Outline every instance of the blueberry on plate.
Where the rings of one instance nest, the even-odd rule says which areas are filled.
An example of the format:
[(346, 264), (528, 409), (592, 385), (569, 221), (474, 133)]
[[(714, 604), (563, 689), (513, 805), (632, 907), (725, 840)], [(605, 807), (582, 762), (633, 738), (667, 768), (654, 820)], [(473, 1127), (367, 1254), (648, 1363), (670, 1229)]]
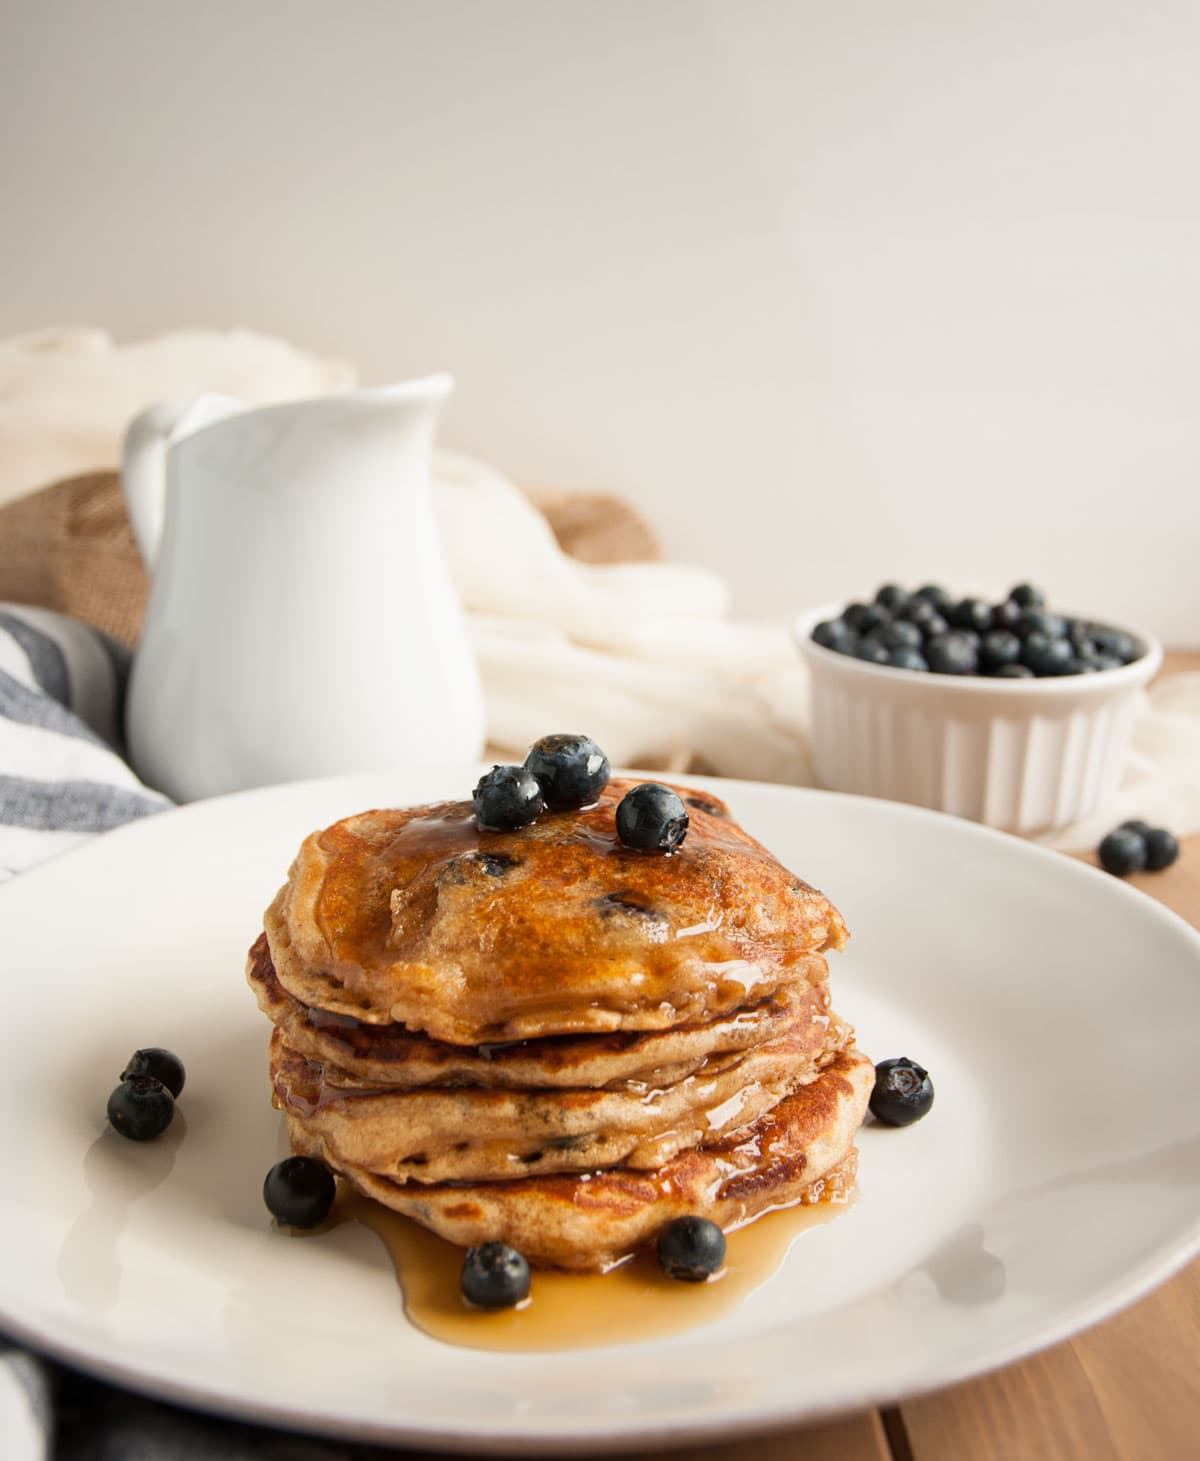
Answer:
[(1119, 828), (1109, 834), (1101, 841), (1098, 851), (1100, 863), (1104, 869), (1115, 876), (1125, 877), (1142, 870), (1147, 866), (1147, 839), (1139, 833), (1128, 828)]
[(1021, 652), (1021, 662), (1039, 677), (1061, 675), (1067, 673), (1074, 659), (1070, 642), (1064, 638), (1053, 638), (1043, 633), (1034, 631), (1026, 637)]
[(934, 1089), (927, 1071), (914, 1061), (905, 1057), (881, 1061), (875, 1066), (876, 1078), (868, 1108), (878, 1121), (891, 1126), (906, 1126), (919, 1120), (927, 1114), (934, 1102)]
[(892, 650), (889, 656), (888, 663), (891, 667), (924, 672), (928, 672), (929, 666), (923, 654), (917, 648), (902, 646)]
[(818, 622), (812, 631), (811, 637), (819, 645), (834, 652), (843, 653), (851, 652), (857, 640), (856, 632), (841, 618)]
[(109, 1123), (122, 1136), (135, 1141), (151, 1140), (164, 1132), (173, 1118), (175, 1106), (171, 1093), (162, 1082), (148, 1075), (135, 1075), (121, 1080), (108, 1099), (106, 1111)]
[(492, 1241), (467, 1249), (461, 1273), (461, 1292), (468, 1303), (479, 1309), (496, 1310), (516, 1306), (528, 1297), (531, 1285), (531, 1270), (527, 1259), (515, 1249), (500, 1242)]
[(595, 803), (607, 784), (610, 776), (610, 762), (594, 740), (582, 734), (555, 734), (543, 737), (530, 749), (524, 763), (539, 785), (547, 808), (553, 811), (573, 810)]
[(537, 778), (525, 766), (497, 765), (480, 779), (474, 790), (473, 799), (476, 820), (481, 829), (492, 831), (511, 831), (531, 823), (546, 809), (543, 794)]
[(185, 1068), (179, 1058), (172, 1052), (160, 1047), (148, 1047), (136, 1050), (121, 1073), (121, 1081), (137, 1076), (148, 1076), (158, 1081), (167, 1088), (173, 1098), (177, 1100), (181, 1094), (185, 1083)]
[(1007, 630), (1000, 629), (991, 631), (984, 636), (980, 648), (980, 661), (985, 671), (994, 672), (1005, 666), (1017, 663), (1021, 654), (1022, 644), (1017, 635)]
[(888, 664), (890, 657), (890, 652), (879, 637), (869, 634), (859, 641), (852, 652), (853, 656), (867, 662), (878, 664)]
[(616, 812), (616, 825), (619, 838), (626, 847), (643, 851), (674, 852), (685, 839), (689, 822), (688, 814), (682, 800), (674, 790), (658, 783), (649, 782), (636, 785), (621, 799)]
[(1145, 836), (1144, 840), (1146, 849), (1146, 868), (1150, 871), (1161, 871), (1172, 865), (1178, 858), (1180, 850), (1178, 842), (1172, 833), (1164, 828), (1152, 828)]
[(978, 671), (978, 655), (974, 646), (963, 634), (953, 631), (936, 636), (926, 642), (925, 654), (930, 670), (939, 674), (962, 675), (975, 675)]
[(308, 1156), (290, 1156), (275, 1164), (269, 1171), (264, 1182), (263, 1197), (268, 1210), (280, 1223), (297, 1228), (315, 1227), (326, 1218), (334, 1201), (336, 1186), (332, 1172), (323, 1162)]
[(1041, 608), (1045, 603), (1045, 595), (1040, 589), (1028, 583), (1023, 583), (1014, 587), (1010, 592), (1008, 597), (1022, 608)]
[(657, 1242), (657, 1254), (660, 1267), (668, 1277), (687, 1282), (702, 1282), (720, 1271), (726, 1257), (726, 1240), (721, 1228), (710, 1220), (696, 1216), (684, 1216), (674, 1220), (661, 1230)]

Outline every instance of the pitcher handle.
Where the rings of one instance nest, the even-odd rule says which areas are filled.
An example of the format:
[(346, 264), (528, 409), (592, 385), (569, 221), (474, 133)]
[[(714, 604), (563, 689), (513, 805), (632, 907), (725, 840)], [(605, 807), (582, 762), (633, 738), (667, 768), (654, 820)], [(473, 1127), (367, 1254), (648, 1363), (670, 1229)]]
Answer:
[(209, 391), (187, 402), (163, 401), (150, 406), (133, 418), (125, 433), (122, 451), (122, 487), (135, 538), (147, 567), (152, 569), (159, 549), (165, 517), (166, 501), (167, 455), (173, 441), (202, 427), (224, 419), (245, 409), (244, 401), (219, 393)]
[(146, 408), (131, 421), (124, 435), (122, 451), (121, 476), (123, 494), (137, 545), (148, 568), (153, 568), (161, 538), (165, 512), (166, 460), (172, 434), (191, 404), (163, 401)]

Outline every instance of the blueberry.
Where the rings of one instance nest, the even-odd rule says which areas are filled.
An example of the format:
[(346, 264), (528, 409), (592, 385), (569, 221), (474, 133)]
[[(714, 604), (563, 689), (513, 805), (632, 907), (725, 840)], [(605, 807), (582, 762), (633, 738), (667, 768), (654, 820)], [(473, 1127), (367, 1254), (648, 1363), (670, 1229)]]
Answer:
[(1034, 672), (1025, 665), (1017, 663), (1003, 666), (990, 672), (992, 678), (1000, 678), (1023, 679), (1034, 678)]
[(334, 1201), (336, 1186), (332, 1172), (323, 1162), (308, 1156), (290, 1156), (275, 1164), (267, 1174), (263, 1188), (263, 1198), (268, 1209), (279, 1222), (291, 1227), (306, 1228), (316, 1226), (326, 1218)]
[(1039, 588), (1027, 583), (1022, 583), (1013, 588), (1010, 592), (1008, 597), (1024, 609), (1029, 608), (1041, 608), (1045, 603), (1045, 595)]
[(882, 626), (892, 616), (880, 604), (864, 604), (860, 602), (852, 602), (843, 612), (842, 618), (858, 633), (867, 633)]
[(160, 1135), (169, 1126), (176, 1106), (171, 1093), (162, 1082), (148, 1075), (138, 1075), (126, 1078), (114, 1089), (107, 1102), (107, 1119), (120, 1135), (135, 1141), (147, 1141)]
[(1052, 638), (1040, 632), (1033, 632), (1026, 637), (1021, 651), (1021, 661), (1039, 677), (1059, 675), (1066, 673), (1074, 658), (1069, 641), (1062, 638)]
[(990, 627), (992, 611), (990, 606), (980, 599), (967, 597), (959, 601), (951, 610), (947, 617), (953, 627), (963, 630), (970, 630), (982, 634)]
[(869, 1109), (878, 1121), (891, 1126), (906, 1126), (919, 1120), (927, 1114), (934, 1102), (934, 1088), (926, 1070), (914, 1061), (903, 1057), (880, 1062), (875, 1066), (876, 1078), (872, 1094), (869, 1101)]
[(978, 673), (978, 655), (973, 645), (961, 633), (949, 632), (937, 636), (926, 642), (925, 654), (930, 670), (937, 674), (971, 675)]
[(1121, 667), (1124, 662), (1115, 656), (1101, 652), (1097, 652), (1091, 658), (1091, 663), (1097, 671), (1102, 671)]
[(525, 768), (532, 773), (541, 789), (546, 806), (552, 811), (574, 810), (595, 803), (607, 784), (610, 776), (610, 764), (603, 752), (592, 738), (579, 734), (556, 734), (543, 737), (531, 748), (525, 760)]
[(528, 1297), (531, 1285), (531, 1270), (527, 1259), (518, 1251), (504, 1243), (493, 1241), (467, 1249), (461, 1273), (461, 1288), (464, 1299), (477, 1308), (495, 1310), (512, 1307), (519, 1304)]
[(1137, 641), (1129, 634), (1123, 631), (1094, 626), (1092, 636), (1094, 642), (1100, 652), (1110, 655), (1123, 664), (1129, 663), (1140, 657), (1142, 650)]
[(1105, 870), (1118, 877), (1126, 877), (1147, 867), (1147, 840), (1138, 833), (1126, 828), (1119, 828), (1106, 836), (1101, 842), (1098, 850), (1100, 863)]
[(1148, 838), (1153, 829), (1150, 824), (1144, 821), (1133, 819), (1122, 823), (1119, 830), (1126, 830), (1131, 831), (1144, 838)]
[(636, 785), (621, 799), (616, 812), (616, 825), (619, 838), (624, 845), (637, 850), (671, 852), (681, 845), (687, 833), (689, 820), (684, 803), (675, 791), (658, 783), (649, 782)]
[(1144, 838), (1146, 850), (1146, 866), (1149, 871), (1160, 871), (1172, 865), (1178, 858), (1180, 849), (1177, 839), (1166, 828), (1153, 828)]
[(922, 632), (916, 624), (902, 620), (897, 620), (883, 627), (878, 633), (878, 639), (889, 651), (904, 648), (919, 649), (922, 643)]
[(875, 602), (892, 614), (908, 602), (910, 596), (905, 589), (893, 583), (889, 583), (880, 587), (875, 596)]
[(843, 619), (839, 619), (820, 621), (813, 629), (811, 636), (816, 643), (834, 652), (851, 653), (857, 638), (854, 630)]
[(149, 1047), (136, 1050), (121, 1073), (122, 1081), (137, 1076), (150, 1076), (167, 1088), (173, 1098), (178, 1099), (183, 1089), (185, 1081), (185, 1070), (183, 1064), (173, 1052), (160, 1047)]
[(870, 635), (860, 640), (852, 652), (855, 657), (868, 662), (878, 664), (885, 664), (889, 662), (890, 652), (885, 646), (880, 638)]
[(943, 617), (947, 616), (954, 602), (950, 595), (943, 587), (931, 583), (923, 586), (916, 591), (915, 597), (929, 604), (932, 609)]
[(688, 1282), (701, 1282), (719, 1272), (725, 1262), (726, 1240), (721, 1228), (710, 1220), (695, 1216), (685, 1216), (674, 1220), (661, 1230), (657, 1242), (657, 1254), (660, 1267), (668, 1277)]
[(981, 647), (980, 659), (985, 670), (994, 672), (1005, 666), (1017, 663), (1020, 657), (1022, 646), (1020, 639), (1010, 630), (993, 630), (984, 636)]
[(915, 625), (925, 633), (928, 624), (937, 623), (945, 624), (946, 622), (936, 607), (925, 598), (914, 596), (897, 614), (897, 618)]
[(515, 830), (532, 822), (546, 809), (540, 783), (525, 766), (497, 765), (480, 779), (474, 790), (473, 799), (476, 820), (481, 829), (493, 831)]
[(1014, 630), (1023, 610), (1015, 601), (1009, 599), (1001, 603), (994, 605), (991, 611), (991, 627), (995, 629)]
[(1049, 638), (1065, 638), (1067, 630), (1066, 621), (1060, 617), (1038, 609), (1027, 609), (1022, 611), (1014, 630), (1021, 638), (1026, 638), (1035, 633), (1039, 633)]
[(916, 648), (901, 646), (891, 651), (888, 662), (892, 667), (925, 672), (929, 671), (929, 665), (923, 654)]

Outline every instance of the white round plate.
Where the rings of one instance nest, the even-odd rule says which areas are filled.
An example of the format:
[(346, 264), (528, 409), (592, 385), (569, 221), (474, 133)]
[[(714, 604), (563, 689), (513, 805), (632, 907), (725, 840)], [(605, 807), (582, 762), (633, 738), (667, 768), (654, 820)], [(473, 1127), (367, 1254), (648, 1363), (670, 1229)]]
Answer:
[[(1200, 1047), (1200, 936), (1142, 894), (1057, 854), (937, 814), (877, 801), (733, 782), (712, 783), (751, 832), (840, 906), (854, 935), (832, 971), (834, 998), (872, 1059), (908, 1054), (929, 1067), (938, 1093), (931, 1115), (909, 1130), (867, 1126), (860, 1135), (860, 1200), (845, 1216), (800, 1234), (779, 1274), (724, 1318), (678, 1337), (620, 1348), (516, 1356), (446, 1347), (407, 1325), (385, 1251), (367, 1231), (348, 1227), (317, 1243), (288, 1241), (273, 1232), (261, 1203), (261, 1178), (280, 1150), (280, 1117), (268, 1105), (264, 1023), (242, 978), (245, 952), (303, 834), (352, 811), (462, 794), (474, 776), (462, 773), (343, 779), (263, 790), (202, 803), (128, 826), (0, 889), (8, 1041), (0, 1072), (0, 1137), (7, 1167), (0, 1202), (0, 1324), (64, 1359), (153, 1394), (296, 1428), (434, 1447), (531, 1453), (678, 1442), (794, 1422), (942, 1386), (1018, 1357), (1096, 1321), (1164, 1279), (1200, 1247), (1200, 1110), (1194, 1091)], [(129, 1051), (150, 1043), (175, 1048), (188, 1065), (180, 1118), (160, 1143), (125, 1143), (104, 1127), (104, 1102)]]

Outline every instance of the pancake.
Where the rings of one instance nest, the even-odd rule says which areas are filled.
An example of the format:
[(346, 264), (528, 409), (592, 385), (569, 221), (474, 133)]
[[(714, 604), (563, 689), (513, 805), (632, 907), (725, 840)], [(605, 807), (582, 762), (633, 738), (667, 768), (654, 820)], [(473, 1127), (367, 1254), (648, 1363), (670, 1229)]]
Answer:
[[(797, 1088), (757, 1121), (707, 1146), (686, 1150), (649, 1173), (619, 1166), (580, 1175), (537, 1176), (502, 1182), (424, 1184), (395, 1182), (359, 1168), (341, 1168), (344, 1177), (359, 1191), (464, 1247), (496, 1239), (511, 1244), (536, 1265), (602, 1271), (650, 1240), (673, 1218), (688, 1215), (706, 1216), (727, 1231), (779, 1207), (846, 1196), (853, 1187), (858, 1155), (853, 1145), (875, 1079), (871, 1060), (853, 1048), (840, 1053), (815, 1080)], [(321, 1141), (303, 1123), (288, 1119), (293, 1149), (303, 1154), (323, 1156)]]
[(606, 1034), (550, 1037), (476, 1047), (451, 1045), (408, 1030), (402, 1024), (372, 1025), (303, 1005), (285, 990), (276, 976), (264, 934), (251, 947), (246, 974), (261, 1009), (282, 1032), (289, 1046), (307, 1059), (338, 1067), (360, 1082), (402, 1089), (467, 1085), (488, 1088), (615, 1088), (630, 1083), (669, 1085), (695, 1072), (709, 1057), (744, 1051), (802, 1027), (825, 1039), (831, 1022), (828, 983), (784, 989), (753, 1006), (734, 1011), (710, 1023), (652, 1032), (623, 1031)]
[(826, 954), (843, 946), (848, 933), (838, 911), (738, 826), (718, 798), (677, 787), (691, 815), (687, 839), (673, 854), (635, 852), (616, 838), (615, 807), (635, 783), (614, 779), (591, 808), (543, 815), (517, 832), (482, 832), (467, 801), (360, 813), (306, 837), (247, 960), (247, 981), (273, 1026), (268, 1060), (274, 1103), (285, 1112), (293, 1151), (319, 1158), (356, 1189), (463, 1246), (495, 1239), (515, 1245), (534, 1264), (595, 1271), (615, 1264), (679, 1215), (707, 1216), (727, 1230), (774, 1208), (849, 1194), (858, 1160), (854, 1145), (875, 1073), (830, 1005)]
[(327, 1161), (339, 1171), (358, 1166), (399, 1181), (512, 1180), (531, 1172), (581, 1171), (622, 1163), (633, 1168), (655, 1168), (687, 1147), (710, 1143), (757, 1119), (837, 1053), (827, 1048), (827, 1030), (809, 1025), (745, 1051), (711, 1057), (692, 1074), (672, 1084), (648, 1089), (638, 1083), (624, 1089), (546, 1089), (517, 1091), (471, 1087), (404, 1089), (363, 1086), (342, 1070), (304, 1059), (277, 1029), (272, 1036), (269, 1064), (275, 1103), (320, 1142)]
[(615, 778), (591, 809), (545, 814), (532, 826), (501, 834), (479, 830), (469, 801), (361, 813), (308, 836), (263, 922), (278, 982), (301, 1004), (370, 1024), (403, 1026), (447, 1043), (470, 1046), (574, 1033), (663, 1030), (711, 1022), (781, 991), (825, 982), (825, 951), (842, 947), (847, 933), (840, 915), (824, 896), (790, 872), (731, 819), (719, 799), (680, 788), (692, 818), (686, 842), (670, 856), (627, 850), (615, 836), (615, 807), (634, 783)]

